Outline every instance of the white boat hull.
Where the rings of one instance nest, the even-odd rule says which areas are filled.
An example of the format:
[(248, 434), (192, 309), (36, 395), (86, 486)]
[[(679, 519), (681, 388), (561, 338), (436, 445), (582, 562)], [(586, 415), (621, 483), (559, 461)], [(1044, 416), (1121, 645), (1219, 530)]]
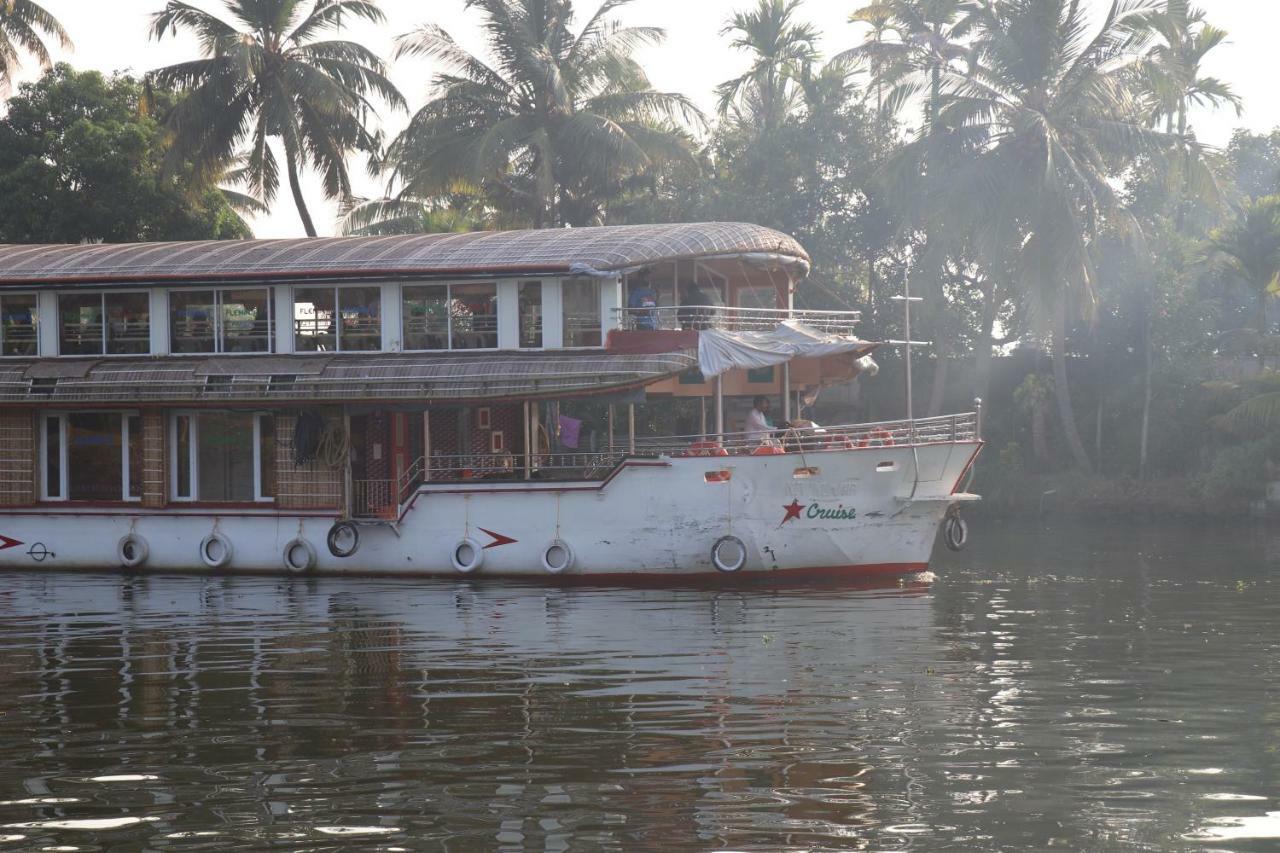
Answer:
[(637, 459), (627, 462), (603, 483), (484, 482), (424, 485), (406, 505), (397, 525), (361, 526), (359, 548), (350, 558), (333, 557), (325, 543), (334, 514), (241, 510), (58, 507), (0, 512), (0, 570), (104, 569), (122, 566), (117, 546), (127, 534), (144, 539), (149, 553), (139, 571), (210, 572), (201, 550), (201, 541), (214, 532), (232, 545), (232, 555), (220, 572), (287, 573), (284, 551), (291, 541), (304, 539), (316, 553), (315, 574), (460, 575), (455, 563), (459, 544), (469, 540), (480, 557), (474, 576), (549, 576), (545, 555), (553, 541), (567, 545), (573, 559), (560, 578), (682, 577), (719, 574), (711, 552), (721, 537), (734, 536), (745, 546), (746, 559), (736, 575), (823, 574), (858, 576), (907, 574), (927, 569), (941, 520), (959, 496), (952, 494), (981, 446), (975, 441), (910, 446), (874, 447), (769, 456)]

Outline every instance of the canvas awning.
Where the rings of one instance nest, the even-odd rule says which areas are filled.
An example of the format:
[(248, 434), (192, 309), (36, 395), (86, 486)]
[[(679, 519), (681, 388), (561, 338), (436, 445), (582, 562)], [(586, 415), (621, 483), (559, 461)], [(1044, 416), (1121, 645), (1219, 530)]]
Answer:
[(754, 369), (779, 365), (800, 357), (820, 357), (849, 353), (855, 358), (862, 358), (879, 345), (850, 337), (821, 333), (793, 320), (786, 320), (770, 331), (752, 332), (736, 332), (711, 329), (700, 331), (698, 337), (698, 366), (704, 377), (711, 378), (733, 369)]
[(0, 403), (36, 405), (43, 407), (105, 405), (249, 405), (310, 402), (395, 403), (486, 402), (603, 394), (640, 387), (695, 367), (697, 362), (692, 350), (647, 355), (599, 353), (416, 353), (304, 355), (70, 359), (56, 361), (60, 370), (49, 372), (46, 361), (6, 361), (0, 364)]

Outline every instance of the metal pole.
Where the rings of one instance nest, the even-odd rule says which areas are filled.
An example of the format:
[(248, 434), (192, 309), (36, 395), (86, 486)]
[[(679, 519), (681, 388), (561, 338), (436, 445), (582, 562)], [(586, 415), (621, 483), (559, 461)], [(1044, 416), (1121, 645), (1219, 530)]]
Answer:
[(714, 380), (715, 402), (715, 421), (716, 435), (717, 439), (722, 441), (724, 437), (724, 405), (722, 375), (717, 375)]
[(705, 437), (707, 433), (707, 410), (705, 397), (699, 397), (700, 407), (700, 427), (699, 432), (700, 436)]
[(530, 481), (532, 473), (532, 463), (536, 440), (536, 434), (532, 428), (531, 403), (526, 400), (523, 405), (524, 423), (524, 429), (526, 441), (526, 451), (524, 461), (524, 478)]
[(634, 455), (636, 451), (635, 420), (635, 404), (631, 402), (628, 406), (628, 426), (629, 452)]
[(912, 369), (911, 320), (910, 270), (908, 264), (904, 277), (904, 314), (906, 385), (906, 414), (909, 426), (914, 434), (913, 402)]
[(611, 403), (607, 406), (608, 412), (608, 446), (611, 453), (615, 442), (615, 413), (613, 404)]
[(782, 367), (783, 421), (789, 423), (792, 419), (791, 380), (790, 362), (785, 362)]
[(975, 425), (976, 439), (982, 441), (983, 413), (983, 402), (981, 397), (974, 397), (975, 417)]

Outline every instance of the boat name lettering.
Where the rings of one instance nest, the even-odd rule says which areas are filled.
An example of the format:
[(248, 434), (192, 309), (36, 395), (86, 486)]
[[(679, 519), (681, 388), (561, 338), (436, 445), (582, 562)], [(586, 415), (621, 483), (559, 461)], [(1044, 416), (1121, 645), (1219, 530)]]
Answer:
[(808, 519), (841, 520), (853, 520), (857, 517), (855, 508), (839, 506), (833, 508), (825, 507), (816, 502), (809, 505), (806, 515)]

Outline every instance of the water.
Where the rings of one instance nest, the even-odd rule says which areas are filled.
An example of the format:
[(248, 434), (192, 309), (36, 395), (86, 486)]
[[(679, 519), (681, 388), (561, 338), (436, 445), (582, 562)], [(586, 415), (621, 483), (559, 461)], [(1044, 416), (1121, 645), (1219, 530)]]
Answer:
[(1076, 527), (1044, 531), (980, 523), (970, 552), (944, 560), (934, 585), (868, 590), (829, 586), (768, 590), (557, 588), (479, 582), (19, 575), (0, 578), (0, 850), (418, 850), (863, 849), (886, 850), (1280, 850), (1280, 584), (1280, 534), (1254, 528)]

